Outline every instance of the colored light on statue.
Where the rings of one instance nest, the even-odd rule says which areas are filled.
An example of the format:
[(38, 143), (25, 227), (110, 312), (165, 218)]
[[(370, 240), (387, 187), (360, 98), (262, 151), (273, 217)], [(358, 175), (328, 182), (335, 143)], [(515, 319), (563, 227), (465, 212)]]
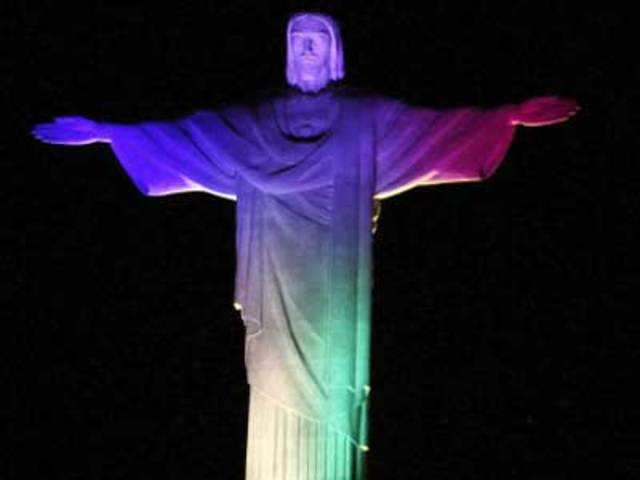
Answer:
[(174, 121), (152, 121), (131, 125), (98, 123), (82, 117), (63, 117), (34, 129), (34, 135), (45, 142), (79, 146), (98, 141), (109, 142), (119, 161), (141, 193), (154, 197), (201, 190), (236, 202), (236, 243), (237, 257), (234, 304), (246, 325), (245, 362), (251, 387), (246, 475), (247, 480), (360, 480), (364, 478), (364, 455), (369, 449), (367, 438), (367, 401), (369, 394), (372, 240), (378, 213), (373, 203), (416, 187), (443, 183), (481, 181), (491, 176), (504, 158), (517, 125), (545, 125), (565, 120), (578, 111), (574, 101), (545, 97), (489, 110), (462, 108), (441, 111), (416, 107), (386, 97), (357, 95), (341, 85), (329, 85), (345, 76), (341, 34), (333, 18), (319, 14), (293, 15), (287, 27), (286, 75), (291, 88), (281, 95), (267, 99), (254, 108), (239, 106), (201, 111)]

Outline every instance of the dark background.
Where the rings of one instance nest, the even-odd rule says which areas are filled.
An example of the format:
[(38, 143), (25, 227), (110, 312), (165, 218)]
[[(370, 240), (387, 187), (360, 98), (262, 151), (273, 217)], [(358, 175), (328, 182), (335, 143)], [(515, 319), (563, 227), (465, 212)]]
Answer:
[(630, 107), (640, 78), (631, 25), (635, 18), (609, 1), (597, 8), (555, 1), (472, 2), (431, 0), (418, 9), (400, 7), (396, 1), (285, 3), (233, 1), (123, 3), (38, 1), (1, 3), (0, 86), (5, 121), (0, 146), (3, 175), (2, 267), (5, 272), (0, 390), (1, 479), (243, 479), (248, 395), (243, 362), (243, 326), (232, 306), (234, 267), (234, 203), (200, 193), (154, 198), (141, 196), (105, 144), (77, 148), (40, 144), (27, 134), (32, 126), (60, 115), (81, 114), (97, 120), (126, 121), (170, 118), (284, 85), (284, 30), (288, 13), (309, 8), (335, 14), (343, 28), (348, 83), (431, 107), (470, 105), (489, 107), (550, 93), (576, 98), (584, 109), (571, 122), (546, 128), (520, 128), (504, 165), (486, 182), (417, 189), (385, 201), (376, 238), (369, 479), (529, 479), (640, 478), (640, 410), (636, 391), (640, 325), (631, 317), (638, 283), (638, 258), (633, 230), (638, 209), (635, 138), (639, 115)]

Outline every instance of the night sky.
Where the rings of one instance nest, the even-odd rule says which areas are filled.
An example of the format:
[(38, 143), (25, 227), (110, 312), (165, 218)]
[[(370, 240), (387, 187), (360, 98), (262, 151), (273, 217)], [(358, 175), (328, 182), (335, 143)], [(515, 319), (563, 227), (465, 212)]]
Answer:
[(625, 50), (632, 41), (631, 15), (604, 1), (599, 9), (556, 1), (513, 1), (499, 8), (496, 2), (429, 1), (417, 10), (395, 6), (409, 2), (261, 2), (237, 1), (116, 3), (114, 2), (5, 2), (0, 7), (0, 87), (5, 123), (0, 141), (3, 177), (2, 267), (6, 274), (2, 313), (0, 435), (7, 437), (0, 451), (0, 479), (186, 480), (243, 478), (249, 391), (244, 370), (244, 327), (233, 305), (235, 203), (201, 193), (152, 198), (139, 193), (106, 144), (72, 147), (41, 144), (28, 135), (32, 126), (62, 115), (83, 115), (99, 121), (128, 122), (177, 118), (193, 111), (268, 95), (284, 86), (284, 31), (289, 12), (317, 9), (335, 15), (343, 29), (347, 84), (433, 108), (469, 105), (491, 107), (549, 93), (577, 99), (583, 110), (568, 123), (542, 128), (520, 128), (504, 163), (487, 182), (418, 188), (383, 202), (375, 249), (369, 480), (640, 478), (640, 402), (634, 392), (639, 372), (640, 324), (632, 318), (640, 271), (633, 228), (638, 214), (637, 137), (638, 115), (630, 106), (639, 93), (637, 52)]

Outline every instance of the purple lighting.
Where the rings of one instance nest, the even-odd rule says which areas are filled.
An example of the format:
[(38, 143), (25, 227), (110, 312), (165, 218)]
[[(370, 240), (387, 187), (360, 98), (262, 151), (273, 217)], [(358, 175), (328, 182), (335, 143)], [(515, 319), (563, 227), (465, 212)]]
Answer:
[(436, 110), (377, 95), (363, 95), (335, 83), (345, 75), (341, 36), (337, 23), (326, 15), (311, 13), (292, 16), (287, 27), (286, 94), (266, 99), (258, 105), (199, 110), (181, 119), (133, 124), (101, 123), (81, 117), (63, 117), (35, 127), (32, 134), (43, 142), (66, 145), (84, 145), (97, 142), (108, 143), (123, 168), (143, 195), (161, 196), (200, 190), (235, 202), (237, 263), (234, 300), (246, 328), (245, 361), (251, 389), (246, 474), (248, 480), (347, 480), (364, 478), (364, 455), (369, 449), (367, 433), (370, 358), (371, 282), (374, 203), (416, 187), (447, 183), (481, 181), (491, 177), (504, 159), (518, 126), (543, 126), (565, 121), (579, 110), (575, 101), (549, 96), (489, 109), (467, 108)]

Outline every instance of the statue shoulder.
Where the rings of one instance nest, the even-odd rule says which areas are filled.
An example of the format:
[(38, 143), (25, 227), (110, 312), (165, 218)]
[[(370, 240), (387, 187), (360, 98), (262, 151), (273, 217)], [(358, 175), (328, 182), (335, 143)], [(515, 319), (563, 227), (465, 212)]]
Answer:
[(185, 126), (202, 130), (216, 129), (221, 128), (228, 128), (234, 131), (244, 131), (251, 125), (256, 124), (256, 116), (255, 111), (246, 105), (238, 104), (230, 104), (228, 105), (220, 105), (215, 107), (198, 109), (183, 119), (181, 123)]

